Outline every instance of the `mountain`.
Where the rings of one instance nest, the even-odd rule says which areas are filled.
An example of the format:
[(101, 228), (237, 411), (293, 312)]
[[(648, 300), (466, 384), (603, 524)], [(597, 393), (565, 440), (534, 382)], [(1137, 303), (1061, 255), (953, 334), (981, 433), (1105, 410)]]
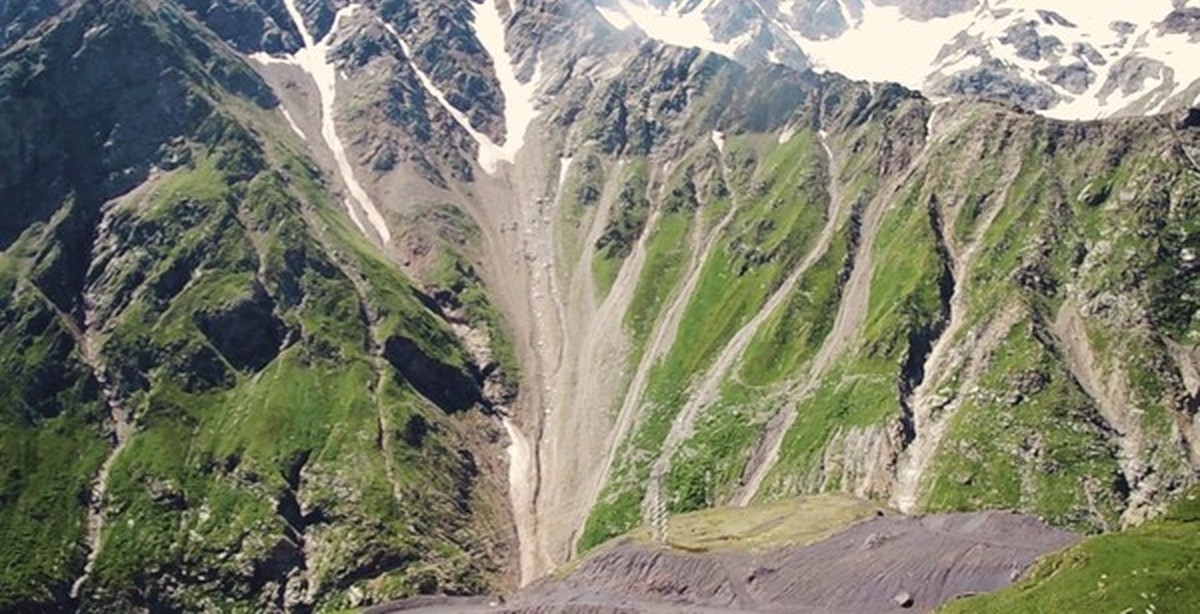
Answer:
[(752, 64), (768, 62), (841, 73), (856, 79), (897, 82), (939, 99), (969, 95), (1014, 103), (1064, 120), (1148, 114), (1195, 103), (1200, 95), (1200, 72), (1189, 59), (1195, 43), (1200, 42), (1200, 5), (1187, 0), (1097, 4), (1054, 0), (803, 0), (773, 3), (748, 0), (594, 0), (596, 7), (615, 28), (637, 31), (670, 44), (696, 46)]
[[(399, 0), (66, 0), (0, 5), (6, 39), (0, 58), (0, 271), (4, 413), (0, 428), (0, 533), (7, 544), (0, 610), (307, 610), (352, 607), (419, 595), (509, 593), (613, 538), (663, 517), (724, 505), (754, 506), (814, 493), (845, 492), (912, 513), (1013, 509), (1078, 532), (1113, 532), (1154, 519), (1194, 486), (1200, 467), (1200, 166), (1200, 111), (1187, 106), (1184, 62), (1170, 61), (1175, 86), (1102, 108), (1103, 122), (1047, 118), (1074, 104), (1040, 72), (1069, 62), (1062, 48), (1084, 39), (1062, 21), (1090, 26), (1112, 16), (963, 2), (783, 3), (772, 18), (755, 2), (697, 2), (648, 8), (635, 2)], [(853, 80), (836, 73), (834, 50), (889, 24), (937, 28), (956, 23), (954, 52), (1010, 59), (1005, 32), (1034, 12), (1040, 57), (1006, 86), (955, 89), (936, 79), (902, 85)], [(1130, 66), (1186, 38), (1191, 8), (1172, 5), (1129, 16), (1138, 41), (1113, 49)], [(934, 74), (902, 57), (881, 65), (899, 76)], [(1050, 90), (1044, 102), (1003, 92)]]
[(5, 541), (0, 608), (9, 611), (87, 610), (312, 609), (415, 590), (478, 591), (499, 578), (511, 530), (501, 485), (478, 477), (495, 470), (490, 441), (503, 432), (471, 407), (482, 398), (480, 369), (452, 331), (445, 313), (380, 255), (343, 216), (305, 148), (273, 111), (279, 101), (243, 60), (170, 3), (78, 1), (3, 52), (0, 192), (6, 209), (0, 265), (4, 397), (0, 529)]

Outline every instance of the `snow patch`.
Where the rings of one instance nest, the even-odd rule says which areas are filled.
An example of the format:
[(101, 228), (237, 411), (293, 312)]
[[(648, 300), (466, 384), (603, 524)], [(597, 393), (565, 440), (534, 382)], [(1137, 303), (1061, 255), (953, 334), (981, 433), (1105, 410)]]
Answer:
[(839, 11), (848, 27), (854, 27), (855, 23), (852, 12), (845, 0), (838, 0)]
[(635, 26), (634, 22), (623, 12), (604, 6), (596, 5), (595, 8), (608, 23), (619, 30), (626, 30)]
[(719, 153), (724, 154), (725, 150), (725, 136), (723, 132), (714, 129), (711, 134), (711, 141), (717, 149)]
[(347, 211), (352, 221), (360, 231), (365, 235), (368, 231), (362, 220), (358, 214), (356, 209), (350, 201), (346, 200), (343, 204)]
[(790, 141), (796, 135), (796, 127), (789, 125), (779, 133), (777, 140), (778, 144), (783, 145)]
[(505, 102), (505, 123), (506, 133), (503, 145), (490, 149), (480, 148), (480, 165), (489, 174), (494, 173), (500, 161), (512, 163), (524, 143), (526, 131), (538, 114), (536, 102), (536, 92), (541, 73), (540, 66), (536, 66), (533, 78), (527, 83), (522, 83), (516, 74), (513, 60), (507, 50), (505, 24), (494, 0), (484, 0), (481, 4), (475, 5), (473, 27), (477, 38), (491, 59)]
[(561, 194), (568, 178), (570, 168), (573, 161), (573, 157), (569, 156), (560, 157), (559, 173), (557, 187), (557, 191)]
[(693, 7), (673, 5), (668, 8), (659, 9), (642, 0), (610, 0), (608, 7), (596, 7), (604, 18), (620, 30), (635, 25), (649, 37), (668, 44), (686, 48), (695, 47), (731, 58), (735, 57), (736, 53), (752, 36), (752, 31), (748, 31), (735, 39), (723, 42), (717, 40), (704, 16), (705, 12), (714, 4), (716, 0), (704, 0)]
[[(509, 464), (510, 501), (515, 515), (522, 517), (528, 516), (532, 511), (536, 485), (530, 481), (530, 476), (536, 475), (536, 460), (534, 451), (529, 441), (509, 417), (502, 415), (502, 424), (509, 438), (510, 443), (507, 449)], [(534, 560), (523, 555), (536, 537), (528, 534), (529, 523), (517, 521), (516, 525), (522, 554), (520, 575), (522, 584), (534, 580)]]
[(280, 105), (279, 108), (288, 124), (295, 133), (303, 140), (307, 141), (307, 137), (284, 106)]
[(862, 18), (840, 37), (822, 40), (809, 40), (785, 25), (780, 24), (794, 41), (804, 50), (817, 70), (842, 73), (852, 78), (880, 82), (893, 81), (914, 89), (922, 87), (942, 47), (972, 23), (973, 15), (969, 13), (925, 21), (910, 20), (903, 16), (899, 8), (894, 6), (878, 6), (866, 1), (863, 7)]
[(287, 63), (297, 66), (309, 74), (317, 86), (321, 107), (321, 133), (334, 158), (339, 173), (351, 196), (345, 204), (351, 218), (365, 235), (366, 230), (353, 205), (352, 200), (365, 212), (369, 223), (385, 244), (390, 242), (391, 234), (381, 213), (357, 179), (345, 148), (337, 132), (335, 122), (335, 108), (338, 73), (335, 64), (327, 58), (332, 48), (332, 41), (343, 20), (349, 17), (358, 9), (358, 5), (350, 5), (338, 11), (330, 31), (324, 39), (316, 41), (309, 30), (295, 0), (284, 0), (285, 7), (301, 35), (305, 46), (287, 59), (273, 58), (264, 54), (256, 54), (252, 57), (266, 63)]

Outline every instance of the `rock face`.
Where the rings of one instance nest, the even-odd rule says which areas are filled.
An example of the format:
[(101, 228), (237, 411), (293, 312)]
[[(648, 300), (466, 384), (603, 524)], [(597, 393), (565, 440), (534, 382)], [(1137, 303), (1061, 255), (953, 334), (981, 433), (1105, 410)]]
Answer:
[(180, 0), (179, 4), (202, 20), (213, 32), (226, 40), (240, 51), (248, 53), (263, 51), (271, 53), (293, 52), (302, 46), (303, 42), (287, 11), (284, 0)]

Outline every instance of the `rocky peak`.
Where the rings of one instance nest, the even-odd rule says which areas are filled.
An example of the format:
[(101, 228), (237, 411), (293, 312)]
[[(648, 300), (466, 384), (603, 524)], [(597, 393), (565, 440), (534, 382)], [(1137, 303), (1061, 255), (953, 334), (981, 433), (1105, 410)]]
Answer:
[[(774, 62), (801, 68), (809, 66), (875, 81), (895, 81), (937, 97), (970, 95), (1018, 103), (1024, 107), (1058, 117), (1074, 119), (1150, 113), (1193, 103), (1200, 90), (1200, 70), (1181, 60), (1188, 45), (1195, 43), (1194, 8), (1174, 5), (1166, 0), (1108, 7), (1101, 11), (1055, 0), (999, 0), (985, 4), (974, 0), (816, 0), (770, 4), (737, 0), (650, 3), (645, 0), (595, 0), (596, 9), (617, 29), (636, 31), (671, 44), (700, 47), (747, 63)], [(1111, 80), (1123, 80), (1130, 65), (1161, 66), (1152, 83), (1145, 80), (1113, 97), (1104, 84)], [(882, 55), (862, 52), (866, 45), (888, 50)]]

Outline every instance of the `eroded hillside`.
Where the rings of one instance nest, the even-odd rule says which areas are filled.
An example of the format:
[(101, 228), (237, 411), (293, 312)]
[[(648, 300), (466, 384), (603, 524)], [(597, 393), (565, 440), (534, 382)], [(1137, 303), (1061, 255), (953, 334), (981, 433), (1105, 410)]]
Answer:
[[(5, 344), (12, 412), (6, 420), (5, 534), (22, 538), (10, 604), (74, 603), (70, 591), (98, 607), (243, 604), (284, 610), (366, 603), (423, 593), (478, 593), (540, 578), (560, 563), (663, 514), (827, 491), (853, 492), (910, 511), (1021, 509), (1075, 530), (1115, 530), (1150, 517), (1195, 481), (1200, 455), (1197, 389), (1200, 116), (1194, 111), (1101, 122), (1060, 122), (983, 101), (933, 104), (916, 92), (775, 66), (748, 68), (716, 54), (662, 45), (615, 29), (585, 1), (474, 2), (199, 0), (87, 3), (7, 48), (5, 62), (5, 202), (20, 203), (4, 221)], [(44, 534), (25, 521), (51, 505), (73, 509)]]

